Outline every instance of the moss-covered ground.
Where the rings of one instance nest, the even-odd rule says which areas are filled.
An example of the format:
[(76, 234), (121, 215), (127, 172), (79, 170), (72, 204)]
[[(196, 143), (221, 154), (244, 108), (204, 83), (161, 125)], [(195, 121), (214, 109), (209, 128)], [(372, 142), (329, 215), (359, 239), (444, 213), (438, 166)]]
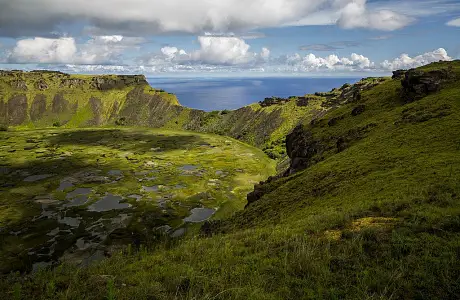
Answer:
[[(0, 258), (2, 271), (19, 270), (28, 270), (38, 262), (53, 262), (63, 258), (79, 262), (94, 254), (96, 250), (108, 252), (108, 247), (115, 243), (122, 245), (133, 243), (147, 245), (164, 236), (172, 235), (180, 228), (186, 228), (188, 232), (193, 232), (197, 226), (183, 221), (194, 208), (211, 208), (217, 210), (211, 218), (216, 219), (227, 217), (244, 207), (246, 195), (255, 183), (274, 173), (274, 163), (259, 150), (246, 145), (233, 139), (211, 135), (164, 130), (119, 128), (87, 129), (52, 129), (0, 132), (0, 155), (1, 159), (0, 176), (2, 183), (0, 197)], [(113, 200), (96, 203), (111, 194)]]

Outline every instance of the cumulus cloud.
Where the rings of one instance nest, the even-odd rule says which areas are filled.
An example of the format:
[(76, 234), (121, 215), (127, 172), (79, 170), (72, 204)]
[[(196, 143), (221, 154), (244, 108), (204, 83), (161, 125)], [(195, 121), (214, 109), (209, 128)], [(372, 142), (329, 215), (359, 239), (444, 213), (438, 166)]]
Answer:
[(446, 23), (446, 25), (456, 27), (460, 27), (460, 18), (455, 19), (451, 20), (450, 21)]
[(192, 53), (191, 58), (192, 60), (210, 64), (219, 64), (230, 65), (247, 63), (254, 58), (254, 54), (249, 51), (250, 46), (242, 39), (235, 37), (223, 37), (203, 36), (199, 36), (198, 41), (200, 46), (199, 50)]
[[(405, 15), (397, 13), (393, 11), (385, 9), (374, 11), (369, 11), (366, 6), (366, 0), (356, 0), (346, 4), (341, 11), (341, 13), (337, 23), (341, 27), (349, 29), (354, 28), (369, 28), (387, 31), (391, 31), (405, 27), (414, 21), (414, 19)], [(337, 0), (343, 2), (345, 1)]]
[(368, 57), (354, 53), (349, 57), (339, 57), (336, 55), (331, 55), (324, 57), (317, 56), (311, 53), (304, 56), (302, 56), (297, 53), (291, 56), (287, 56), (279, 62), (284, 63), (291, 67), (291, 69), (297, 72), (302, 71), (302, 72), (321, 71), (332, 71), (336, 70), (345, 71), (360, 71), (372, 69), (375, 65)]
[(68, 38), (52, 39), (36, 37), (37, 38), (20, 40), (16, 44), (10, 55), (9, 60), (15, 63), (62, 63), (74, 61), (77, 50), (76, 44), (74, 38)]
[(29, 39), (18, 40), (8, 57), (8, 61), (12, 63), (65, 63), (88, 64), (113, 63), (118, 61), (120, 57), (126, 49), (135, 47), (144, 42), (143, 38), (128, 37), (128, 38), (118, 35), (112, 36), (97, 36), (92, 38), (83, 44), (78, 45), (73, 37), (65, 37), (54, 39), (37, 37)]
[(260, 53), (250, 52), (250, 47), (244, 39), (237, 37), (205, 35), (197, 38), (199, 49), (188, 53), (184, 50), (173, 46), (166, 46), (160, 49), (160, 53), (143, 57), (139, 62), (149, 65), (164, 65), (165, 61), (183, 65), (216, 65), (229, 66), (235, 65), (244, 66), (242, 65), (250, 66), (268, 60), (271, 51), (267, 48), (262, 48)]
[[(99, 35), (108, 34), (139, 35), (145, 33), (155, 34), (177, 32), (184, 32), (196, 34), (207, 31), (216, 32), (236, 32), (266, 27), (274, 27), (291, 22), (295, 22), (311, 15), (327, 11), (337, 12), (347, 6), (346, 13), (343, 17), (341, 23), (348, 27), (355, 26), (348, 17), (360, 17), (359, 27), (368, 25), (378, 29), (382, 28), (386, 29), (397, 28), (408, 22), (406, 18), (390, 11), (373, 14), (366, 12), (366, 2), (362, 0), (254, 0), (249, 2), (245, 0), (221, 0), (217, 1), (201, 0), (190, 1), (186, 0), (171, 0), (167, 1), (157, 0), (75, 0), (71, 1), (53, 0), (0, 0), (0, 35), (9, 36), (42, 36), (60, 28), (62, 24), (75, 23), (87, 23), (92, 27), (93, 33)], [(352, 6), (357, 2), (359, 6)]]
[(413, 57), (411, 57), (407, 54), (403, 54), (399, 57), (391, 61), (387, 60), (381, 63), (381, 67), (385, 70), (389, 70), (406, 69), (413, 68), (425, 65), (430, 63), (440, 61), (438, 60), (448, 61), (452, 60), (452, 59), (444, 48), (439, 48), (439, 49), (429, 52)]

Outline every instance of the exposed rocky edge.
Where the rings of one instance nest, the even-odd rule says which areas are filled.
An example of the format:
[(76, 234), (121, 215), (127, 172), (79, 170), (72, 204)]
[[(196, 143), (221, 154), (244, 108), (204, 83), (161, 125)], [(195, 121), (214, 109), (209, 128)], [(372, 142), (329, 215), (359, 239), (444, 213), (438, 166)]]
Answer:
[(417, 69), (411, 69), (407, 71), (402, 76), (403, 70), (396, 71), (393, 76), (396, 78), (402, 77), (401, 84), (402, 84), (401, 97), (406, 104), (420, 99), (432, 93), (439, 91), (444, 83), (449, 82), (455, 79), (455, 74), (452, 69), (452, 66), (447, 69), (442, 69), (425, 72)]
[(263, 100), (258, 102), (262, 107), (266, 107), (274, 105), (282, 105), (290, 101), (296, 97), (293, 96), (288, 98), (274, 97), (268, 97)]
[(41, 79), (35, 83), (35, 88), (41, 91), (45, 91), (44, 90), (48, 89), (48, 84), (44, 81), (46, 80)]
[(306, 168), (315, 163), (313, 160), (313, 157), (321, 153), (325, 150), (325, 145), (319, 141), (313, 138), (312, 134), (309, 130), (305, 130), (302, 125), (298, 125), (286, 138), (286, 147), (287, 155), (291, 158), (291, 163), (289, 168), (284, 175), (288, 176), (298, 171)]
[(344, 84), (341, 88), (335, 88), (328, 92), (319, 92), (315, 93), (315, 96), (323, 97), (327, 99), (323, 102), (323, 107), (328, 108), (334, 108), (347, 103), (352, 102), (359, 102), (361, 99), (361, 93), (370, 89), (382, 83), (387, 79), (384, 77), (368, 77), (362, 79), (358, 82), (352, 85), (348, 84)]
[[(265, 194), (270, 192), (279, 185), (276, 181), (289, 180), (290, 176), (315, 164), (332, 154), (341, 152), (348, 148), (354, 143), (366, 137), (378, 124), (373, 123), (353, 128), (338, 136), (317, 137), (314, 133), (314, 127), (335, 126), (348, 115), (344, 114), (326, 120), (324, 116), (330, 109), (324, 111), (322, 115), (312, 119), (308, 126), (298, 125), (286, 138), (286, 152), (290, 159), (290, 166), (285, 172), (278, 175), (256, 185), (253, 192), (247, 194), (248, 205), (258, 200)], [(393, 79), (401, 78), (401, 95), (405, 103), (415, 101), (441, 89), (443, 84), (455, 80), (455, 74), (451, 68), (426, 71), (412, 69), (407, 71), (401, 70), (393, 72)], [(335, 89), (327, 93), (316, 93), (315, 95), (329, 98), (324, 104), (332, 108), (342, 104), (358, 102), (361, 100), (361, 91), (370, 89), (387, 79), (367, 78), (354, 85), (345, 85), (339, 89)], [(407, 109), (403, 111), (400, 121), (395, 122), (396, 125), (402, 122), (416, 123), (424, 122), (433, 118), (440, 118), (452, 113), (448, 104), (437, 107), (428, 107), (420, 111), (412, 109)], [(352, 108), (348, 117), (356, 117), (366, 112), (366, 105), (359, 104)]]
[[(100, 75), (94, 76), (86, 75), (81, 78), (68, 74), (57, 71), (36, 70), (28, 72), (17, 70), (6, 71), (0, 70), (0, 78), (3, 78), (13, 89), (27, 91), (28, 87), (27, 83), (30, 83), (29, 88), (37, 89), (42, 91), (48, 89), (52, 80), (53, 83), (60, 82), (59, 88), (71, 88), (84, 87), (88, 84), (88, 87), (103, 91), (113, 89), (119, 89), (132, 86), (141, 85), (149, 85), (144, 75)], [(44, 79), (50, 79), (49, 83)]]
[[(334, 89), (328, 93), (316, 93), (316, 96), (328, 97), (334, 94), (334, 100), (330, 99), (329, 104), (333, 104), (329, 108), (317, 114), (307, 126), (301, 124), (295, 127), (286, 137), (286, 152), (290, 160), (290, 165), (286, 170), (276, 176), (270, 177), (267, 181), (254, 185), (254, 191), (247, 195), (248, 205), (258, 200), (264, 195), (272, 191), (290, 176), (315, 164), (322, 160), (327, 156), (336, 153), (342, 152), (356, 142), (366, 137), (377, 124), (372, 123), (362, 126), (350, 129), (343, 134), (338, 136), (320, 137), (315, 136), (312, 129), (317, 126), (321, 127), (326, 125), (330, 127), (337, 125), (340, 121), (346, 118), (346, 115), (341, 115), (328, 120), (322, 119), (330, 110), (340, 105), (357, 102), (361, 101), (361, 91), (370, 89), (386, 80), (383, 78), (366, 78), (354, 85), (345, 85), (340, 89)], [(352, 108), (348, 116), (355, 117), (364, 113), (366, 109), (365, 104), (360, 104)]]
[(107, 90), (119, 88), (123, 88), (128, 86), (132, 86), (142, 84), (148, 84), (148, 83), (144, 75), (119, 75), (117, 76), (101, 76), (93, 77), (91, 81), (91, 86), (100, 90)]
[(402, 69), (394, 71), (393, 72), (392, 79), (402, 79), (407, 71), (408, 70), (400, 70)]
[(12, 80), (14, 81), (10, 81), (10, 86), (14, 89), (19, 90), (26, 91), (28, 90), (26, 82), (23, 80)]
[(86, 81), (82, 79), (76, 78), (67, 78), (61, 80), (60, 87), (65, 88), (72, 88), (83, 87)]

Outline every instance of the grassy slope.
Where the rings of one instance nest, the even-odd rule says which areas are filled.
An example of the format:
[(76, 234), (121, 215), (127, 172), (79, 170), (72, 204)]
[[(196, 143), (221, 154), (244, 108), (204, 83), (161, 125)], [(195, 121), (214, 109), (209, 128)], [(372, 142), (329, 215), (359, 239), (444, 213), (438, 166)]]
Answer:
[[(90, 125), (89, 121), (94, 118), (94, 112), (89, 102), (91, 98), (96, 98), (101, 101), (100, 124), (109, 124), (114, 125), (114, 120), (109, 119), (113, 112), (118, 113), (126, 100), (126, 95), (138, 86), (144, 86), (144, 92), (149, 95), (153, 96), (157, 96), (168, 104), (175, 106), (179, 105), (176, 96), (163, 91), (158, 91), (149, 87), (146, 83), (131, 84), (105, 90), (100, 90), (92, 86), (92, 79), (97, 78), (119, 81), (122, 76), (108, 75), (101, 76), (83, 75), (73, 75), (61, 74), (54, 72), (14, 72), (9, 75), (0, 76), (0, 108), (4, 104), (6, 108), (9, 102), (13, 96), (24, 95), (27, 97), (27, 102), (25, 114), (25, 120), (19, 124), (12, 124), (22, 128), (35, 128), (50, 127), (56, 122), (69, 128), (78, 127), (84, 127)], [(43, 95), (46, 100), (46, 110), (42, 116), (37, 120), (32, 120), (32, 105), (37, 95)], [(57, 94), (62, 94), (64, 99), (68, 102), (68, 112), (52, 113), (53, 100)], [(4, 112), (0, 109), (0, 123), (11, 123), (9, 118), (15, 109), (18, 114), (18, 109), (13, 106), (8, 109)], [(26, 89), (22, 88), (13, 88), (11, 82), (25, 82)], [(37, 89), (38, 82), (44, 82), (48, 88), (43, 90)], [(62, 80), (69, 81), (81, 81), (70, 86), (66, 84), (62, 85)], [(71, 110), (76, 104), (78, 107), (76, 111)], [(118, 103), (118, 108), (113, 106)]]
[[(227, 135), (263, 149), (268, 154), (274, 158), (285, 156), (283, 142), (285, 135), (303, 119), (311, 119), (312, 115), (326, 109), (320, 105), (324, 102), (325, 97), (317, 97), (309, 102), (309, 106), (296, 106), (296, 98), (285, 104), (279, 104), (265, 107), (255, 104), (233, 111), (218, 111), (207, 113), (180, 106), (176, 96), (160, 90), (151, 89), (145, 82), (104, 90), (100, 90), (92, 86), (93, 79), (120, 80), (120, 77), (113, 75), (98, 76), (61, 74), (53, 72), (15, 72), (0, 76), (0, 124), (6, 123), (19, 128), (37, 128), (50, 127), (54, 124), (60, 124), (67, 128), (85, 127), (92, 126), (114, 126), (116, 121), (122, 118), (126, 119), (126, 124), (132, 126), (163, 128), (178, 130), (182, 129)], [(34, 119), (34, 102), (37, 96), (45, 96), (46, 106), (46, 112)], [(52, 111), (55, 95), (63, 94), (62, 99), (68, 102), (66, 110), (58, 113)], [(24, 95), (28, 98), (24, 109), (19, 103), (8, 104), (12, 98), (19, 95)], [(100, 108), (95, 108), (91, 103), (92, 98), (100, 100)], [(14, 87), (14, 82), (25, 82), (26, 89)], [(63, 80), (76, 81), (72, 87), (61, 84)], [(37, 84), (43, 81), (48, 87), (43, 90), (38, 90)], [(12, 122), (12, 116), (16, 116), (17, 122)], [(79, 106), (74, 112), (74, 106)]]
[[(324, 120), (342, 114), (347, 115), (338, 125), (311, 127), (314, 136), (338, 136), (353, 128), (372, 123), (377, 125), (367, 136), (342, 152), (325, 154), (324, 160), (304, 171), (274, 183), (279, 187), (227, 222), (223, 229), (228, 233), (207, 238), (188, 239), (178, 244), (165, 244), (152, 251), (143, 250), (135, 254), (124, 254), (78, 272), (67, 266), (38, 274), (33, 279), (20, 280), (12, 278), (1, 286), (12, 295), (27, 295), (27, 298), (98, 299), (116, 297), (122, 299), (296, 299), (340, 298), (361, 299), (458, 299), (460, 295), (460, 204), (460, 143), (458, 137), (460, 130), (460, 88), (458, 80), (440, 92), (403, 106), (398, 97), (399, 81), (389, 81), (363, 94), (362, 101), (367, 109), (362, 115), (351, 117), (352, 104), (344, 106), (325, 116)], [(440, 109), (448, 110), (448, 115), (437, 115)], [(455, 70), (460, 76), (460, 67), (457, 61)], [(410, 123), (407, 114), (415, 116)]]

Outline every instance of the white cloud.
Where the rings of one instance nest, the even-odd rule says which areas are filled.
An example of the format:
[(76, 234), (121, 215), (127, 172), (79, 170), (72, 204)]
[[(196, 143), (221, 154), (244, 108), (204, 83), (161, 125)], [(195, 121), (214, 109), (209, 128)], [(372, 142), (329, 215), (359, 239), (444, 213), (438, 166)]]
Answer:
[(388, 31), (391, 31), (405, 27), (414, 21), (414, 19), (405, 15), (399, 14), (390, 10), (385, 10), (369, 11), (366, 7), (366, 0), (358, 0), (346, 4), (342, 10), (339, 19), (337, 20), (337, 24), (342, 27), (347, 29), (356, 28), (369, 28)]
[[(62, 24), (88, 22), (92, 29), (97, 35), (112, 34), (132, 35), (184, 32), (195, 34), (200, 34), (205, 31), (218, 32), (236, 32), (267, 27), (276, 27), (286, 23), (295, 22), (325, 12), (329, 15), (335, 15), (350, 4), (348, 11), (353, 9), (354, 3), (358, 3), (359, 8), (365, 12), (359, 15), (361, 19), (366, 19), (363, 23), (377, 29), (400, 28), (407, 20), (400, 15), (388, 10), (380, 13), (366, 13), (366, 1), (360, 0), (251, 0), (221, 0), (217, 1), (201, 0), (190, 1), (186, 0), (94, 0), (90, 1), (84, 0), (63, 1), (59, 0), (0, 0), (0, 35), (13, 36), (21, 36), (42, 35), (62, 28)], [(372, 18), (379, 18), (374, 24)]]
[(360, 71), (372, 69), (375, 65), (368, 57), (354, 53), (349, 57), (339, 57), (336, 55), (331, 55), (324, 57), (319, 57), (311, 53), (303, 56), (296, 54), (281, 59), (281, 64), (285, 63), (293, 70), (297, 72), (300, 71), (304, 72), (321, 71), (332, 71), (336, 70), (347, 71)]
[(8, 60), (13, 63), (59, 63), (64, 64), (68, 63), (83, 64), (89, 64), (112, 63), (116, 62), (125, 50), (138, 46), (145, 39), (132, 37), (127, 38), (117, 35), (112, 36), (97, 36), (92, 38), (84, 44), (77, 44), (74, 38), (70, 37), (65, 37), (54, 39), (37, 37), (29, 39), (18, 40), (16, 45), (8, 56)]
[(456, 19), (450, 20), (450, 21), (445, 24), (449, 26), (460, 27), (460, 18), (458, 18)]
[(261, 52), (260, 55), (262, 59), (267, 60), (269, 59), (270, 55), (270, 50), (267, 48), (263, 47)]
[(249, 52), (250, 46), (242, 39), (235, 37), (225, 37), (203, 36), (198, 36), (198, 42), (201, 48), (191, 54), (191, 59), (195, 61), (200, 61), (204, 63), (230, 65), (249, 63), (254, 57), (254, 53)]
[(160, 54), (155, 54), (141, 60), (142, 63), (149, 65), (163, 65), (167, 62), (173, 62), (182, 65), (224, 65), (228, 66), (235, 65), (251, 65), (259, 63), (268, 59), (270, 55), (269, 48), (262, 48), (261, 52), (257, 53), (250, 51), (250, 46), (242, 38), (226, 36), (216, 36), (208, 34), (197, 38), (200, 49), (188, 53), (184, 50), (171, 46), (166, 46), (160, 49)]
[(391, 61), (386, 60), (379, 65), (385, 70), (389, 70), (406, 69), (413, 68), (425, 65), (430, 63), (440, 61), (438, 60), (448, 61), (452, 60), (452, 59), (444, 48), (439, 48), (439, 49), (429, 52), (413, 57), (411, 57), (407, 54), (403, 54), (399, 57)]
[(32, 39), (26, 39), (17, 41), (16, 45), (13, 49), (9, 58), (11, 62), (22, 63), (62, 63), (74, 61), (77, 50), (76, 44), (74, 38), (70, 38), (50, 39), (37, 37)]
[(171, 47), (167, 46), (160, 49), (161, 53), (164, 55), (165, 59), (170, 60), (176, 59), (177, 57), (186, 56), (187, 56), (187, 53), (182, 49), (179, 50), (177, 47)]

